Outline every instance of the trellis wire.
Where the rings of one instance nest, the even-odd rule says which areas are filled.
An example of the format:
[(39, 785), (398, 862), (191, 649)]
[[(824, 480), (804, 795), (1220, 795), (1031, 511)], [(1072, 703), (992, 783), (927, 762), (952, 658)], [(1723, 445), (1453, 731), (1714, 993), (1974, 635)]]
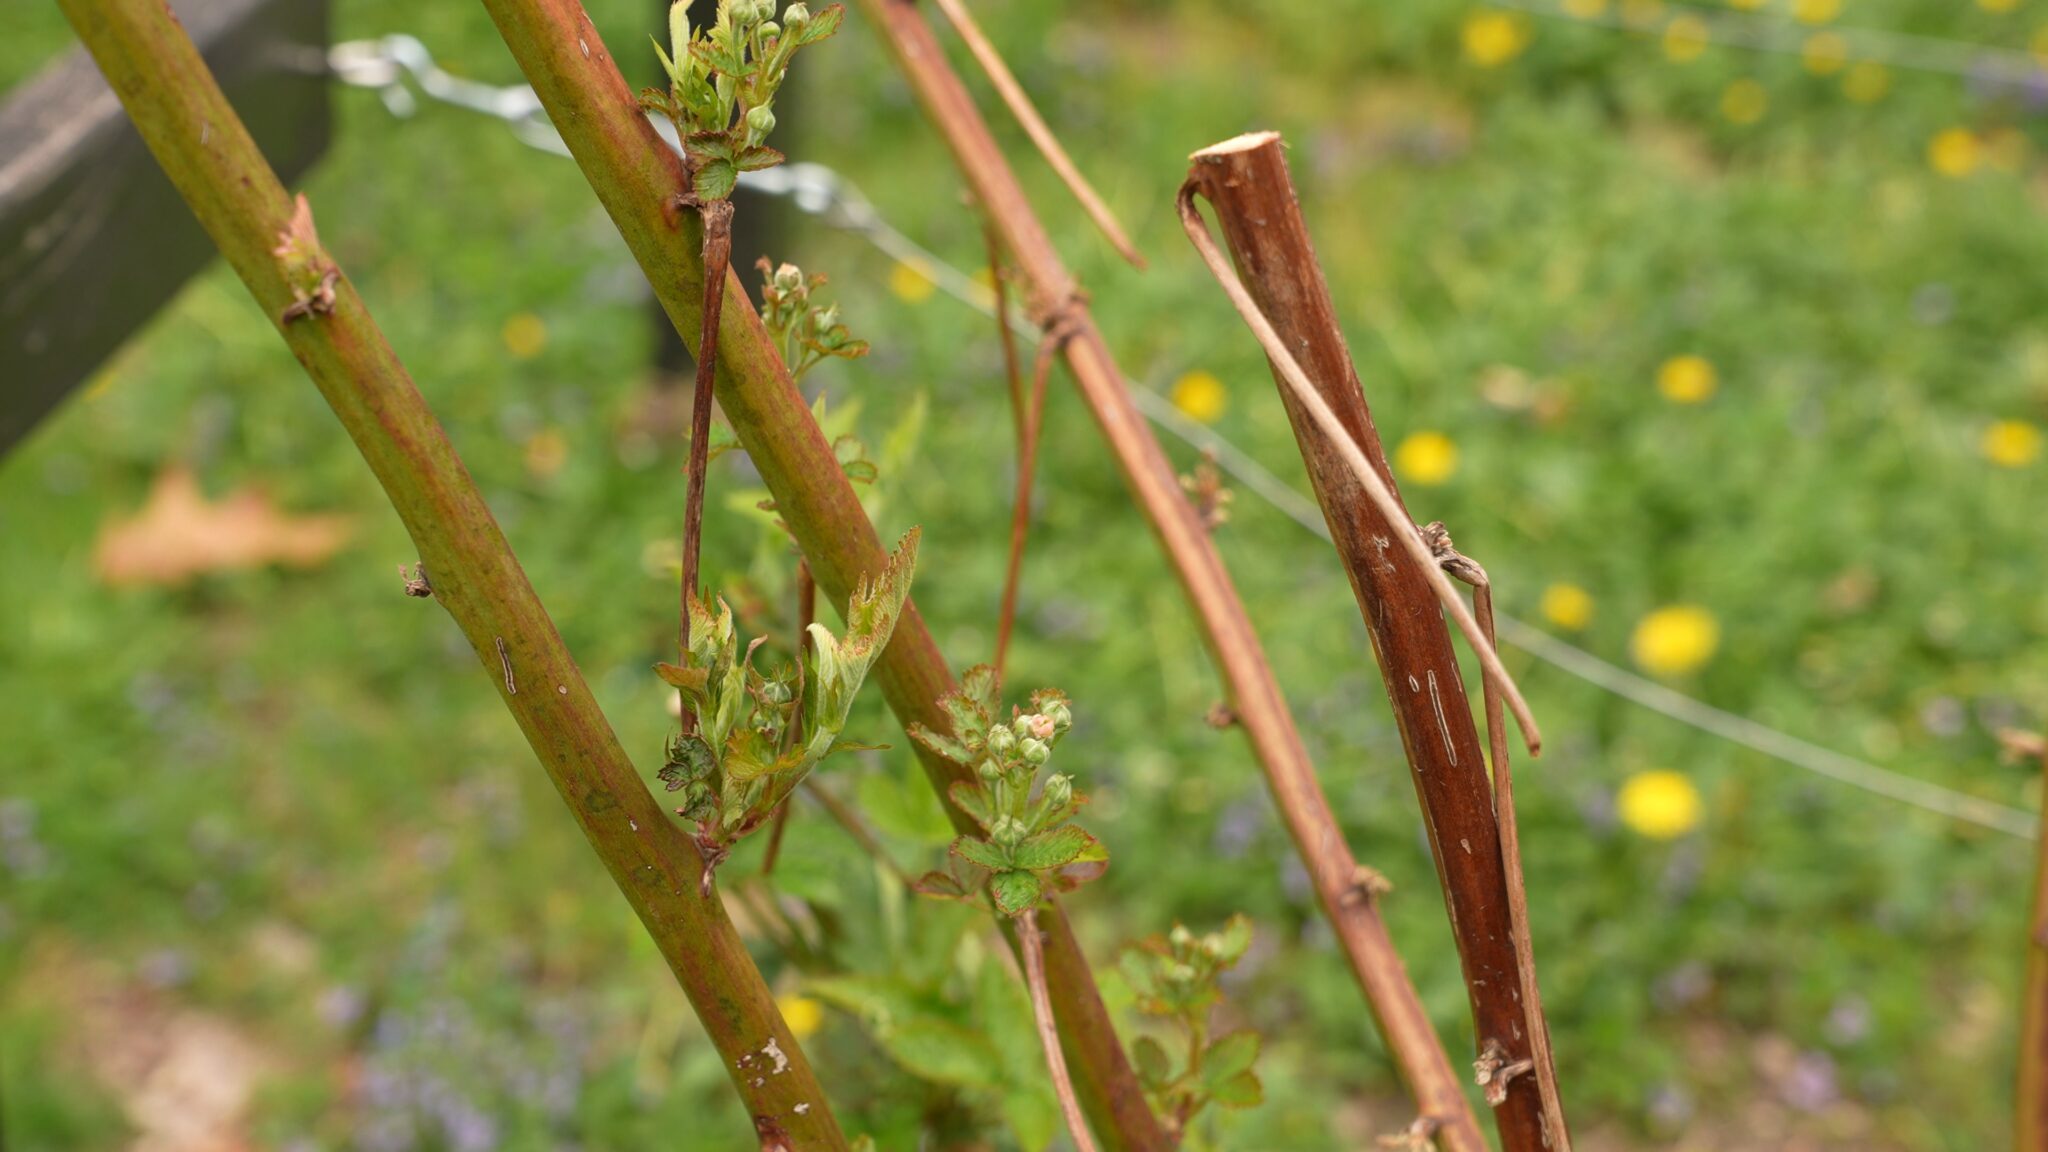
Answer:
[[(1900, 773), (1833, 750), (1706, 703), (1638, 675), (1511, 616), (1496, 617), (1502, 641), (1595, 687), (1680, 723), (1835, 782), (1952, 819), (2027, 840), (2039, 839), (2039, 822), (2034, 813)], [(339, 44), (330, 49), (329, 67), (344, 84), (375, 89), (394, 116), (412, 116), (420, 96), (506, 121), (522, 141), (548, 154), (568, 155), (528, 86), (490, 86), (456, 77), (439, 68), (424, 45), (412, 36), (396, 35)], [(741, 185), (761, 194), (781, 197), (833, 227), (860, 235), (884, 255), (915, 270), (948, 296), (992, 318), (995, 298), (989, 289), (888, 223), (858, 189), (832, 169), (813, 163), (796, 163), (741, 175)], [(1301, 527), (1328, 541), (1330, 531), (1314, 503), (1220, 433), (1186, 416), (1157, 391), (1126, 380), (1137, 406), (1152, 423), (1190, 446), (1212, 453), (1221, 468)], [(1037, 330), (1021, 308), (1010, 308), (1012, 329), (1035, 341)], [(1548, 13), (1545, 6), (1525, 0), (1494, 0), (1507, 6)], [(674, 147), (673, 128), (657, 119), (664, 138)], [(1884, 33), (1888, 41), (1919, 42), (1925, 39)]]

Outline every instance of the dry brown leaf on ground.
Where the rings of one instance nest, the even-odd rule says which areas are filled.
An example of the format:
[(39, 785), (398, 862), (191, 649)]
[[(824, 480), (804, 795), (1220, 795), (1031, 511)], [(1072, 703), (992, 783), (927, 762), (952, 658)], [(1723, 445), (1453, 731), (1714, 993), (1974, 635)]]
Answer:
[(94, 559), (96, 574), (109, 585), (177, 585), (203, 574), (260, 567), (272, 563), (304, 568), (325, 562), (346, 542), (353, 528), (348, 517), (330, 515), (293, 516), (278, 510), (261, 494), (245, 487), (209, 502), (189, 468), (173, 465), (159, 474), (143, 507), (133, 517), (112, 521), (102, 527)]

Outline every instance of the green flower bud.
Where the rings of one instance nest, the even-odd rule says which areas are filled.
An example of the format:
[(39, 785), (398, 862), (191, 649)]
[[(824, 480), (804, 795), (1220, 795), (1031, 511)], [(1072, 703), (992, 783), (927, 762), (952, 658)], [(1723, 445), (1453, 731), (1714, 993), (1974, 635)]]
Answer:
[(758, 144), (776, 127), (776, 119), (770, 107), (765, 104), (751, 109), (746, 116), (747, 136), (750, 145)]
[(993, 783), (1000, 779), (1002, 775), (1001, 765), (992, 757), (981, 761), (977, 766), (977, 775), (984, 782)]
[(810, 22), (810, 14), (806, 5), (800, 2), (791, 4), (783, 11), (783, 24), (793, 32), (800, 32)]
[(1045, 764), (1049, 760), (1050, 750), (1044, 742), (1034, 738), (1026, 738), (1019, 743), (1018, 748), (1019, 754), (1026, 763), (1036, 766)]
[(762, 691), (763, 698), (769, 702), (778, 705), (788, 703), (791, 697), (791, 689), (786, 685), (777, 681), (770, 681), (764, 684)]
[(1073, 721), (1070, 709), (1065, 700), (1056, 699), (1046, 702), (1040, 713), (1050, 719), (1057, 731), (1062, 733), (1071, 727)]
[(1072, 801), (1073, 791), (1070, 777), (1055, 773), (1047, 779), (1044, 789), (1044, 798), (1051, 807), (1060, 809)]
[(995, 842), (1006, 847), (1014, 846), (1028, 834), (1028, 829), (1021, 821), (1009, 816), (998, 817), (991, 828), (990, 835)]
[(1006, 757), (1016, 748), (1017, 736), (1009, 727), (999, 725), (992, 728), (988, 733), (987, 744), (989, 751), (999, 757)]
[(772, 38), (778, 35), (781, 30), (780, 26), (771, 19), (760, 24), (758, 31), (763, 38)]
[(1193, 943), (1194, 938), (1192, 933), (1183, 924), (1176, 924), (1169, 935), (1169, 941), (1176, 952), (1183, 951)]
[(773, 278), (775, 287), (779, 292), (794, 293), (803, 288), (803, 276), (800, 268), (790, 263), (783, 263), (775, 270)]
[(828, 330), (838, 327), (840, 323), (839, 306), (835, 303), (819, 311), (816, 315), (818, 327), (823, 330)]

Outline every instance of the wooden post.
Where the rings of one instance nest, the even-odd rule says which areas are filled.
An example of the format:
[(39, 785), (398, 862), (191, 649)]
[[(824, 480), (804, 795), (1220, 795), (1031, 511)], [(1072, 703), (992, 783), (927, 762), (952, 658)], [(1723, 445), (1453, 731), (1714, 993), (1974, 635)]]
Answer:
[[(1463, 965), (1482, 1061), (1507, 1070), (1534, 1058), (1530, 1032), (1543, 1025), (1523, 1010), (1510, 915), (1508, 885), (1485, 759), (1447, 627), (1428, 575), (1394, 540), (1413, 527), (1388, 523), (1337, 450), (1286, 386), (1280, 391), (1314, 487), (1368, 628), (1409, 761)], [(1256, 132), (1193, 154), (1188, 185), (1213, 204), (1230, 252), (1253, 299), (1390, 489), (1394, 484), (1291, 184), (1279, 135)], [(1503, 1146), (1510, 1152), (1538, 1152), (1565, 1143), (1547, 1136), (1538, 1075), (1511, 1075), (1495, 1111)]]

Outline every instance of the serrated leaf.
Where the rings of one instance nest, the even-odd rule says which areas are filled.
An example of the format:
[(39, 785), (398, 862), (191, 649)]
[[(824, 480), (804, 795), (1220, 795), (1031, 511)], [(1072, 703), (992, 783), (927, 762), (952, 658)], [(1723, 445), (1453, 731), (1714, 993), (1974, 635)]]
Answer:
[(1013, 849), (1010, 855), (1015, 867), (1035, 871), (1044, 871), (1062, 867), (1080, 858), (1097, 841), (1088, 832), (1071, 825), (1064, 825), (1028, 836)]
[(994, 1087), (1001, 1081), (999, 1056), (986, 1038), (946, 1021), (926, 1017), (902, 1022), (878, 1038), (887, 1052), (907, 1070), (924, 1080), (961, 1087), (980, 1088)]
[(798, 42), (802, 45), (814, 44), (831, 36), (839, 29), (844, 17), (844, 5), (834, 4), (812, 15), (811, 21), (802, 34)]
[(1260, 1048), (1260, 1037), (1251, 1031), (1237, 1031), (1219, 1038), (1207, 1047), (1202, 1058), (1202, 1078), (1204, 1084), (1212, 1089), (1224, 1082), (1250, 1070), (1255, 1062)]
[(955, 839), (950, 848), (951, 854), (963, 860), (994, 871), (1001, 871), (1011, 867), (1007, 855), (997, 846), (979, 838), (964, 836)]
[(921, 724), (913, 723), (907, 730), (910, 736), (917, 742), (946, 760), (965, 766), (972, 755), (964, 745), (950, 736), (935, 731)]
[(736, 183), (738, 170), (730, 161), (717, 158), (708, 158), (696, 170), (693, 185), (694, 194), (699, 202), (708, 202), (726, 199), (731, 193)]
[(1036, 874), (1024, 871), (1006, 871), (993, 874), (989, 882), (989, 888), (999, 911), (1008, 916), (1017, 916), (1035, 907), (1044, 895), (1043, 885)]
[(948, 788), (948, 797), (960, 808), (985, 832), (991, 830), (997, 814), (993, 807), (993, 799), (987, 790), (976, 781), (953, 781)]
[(1139, 1036), (1133, 1045), (1131, 1053), (1134, 1065), (1141, 1081), (1148, 1089), (1156, 1090), (1164, 1086), (1172, 1077), (1170, 1058), (1163, 1047), (1150, 1036)]
[[(849, 599), (845, 645), (852, 658), (871, 662), (892, 633), (908, 594), (916, 562), (921, 529), (913, 526), (899, 541), (881, 573), (866, 575), (858, 582)], [(860, 669), (864, 675), (867, 665), (863, 663)]]
[(701, 692), (706, 688), (709, 673), (703, 668), (687, 668), (670, 663), (662, 662), (654, 666), (657, 675), (666, 683), (673, 687), (692, 692)]
[(983, 718), (993, 717), (998, 706), (1000, 693), (1000, 674), (992, 665), (980, 664), (969, 668), (962, 676), (958, 691), (961, 696), (977, 705)]
[(1261, 1082), (1253, 1072), (1245, 1071), (1210, 1088), (1211, 1099), (1217, 1104), (1234, 1109), (1253, 1107), (1263, 1102), (1263, 1090)]
[(733, 159), (739, 171), (756, 171), (778, 166), (786, 161), (785, 155), (777, 149), (762, 144), (742, 149)]

